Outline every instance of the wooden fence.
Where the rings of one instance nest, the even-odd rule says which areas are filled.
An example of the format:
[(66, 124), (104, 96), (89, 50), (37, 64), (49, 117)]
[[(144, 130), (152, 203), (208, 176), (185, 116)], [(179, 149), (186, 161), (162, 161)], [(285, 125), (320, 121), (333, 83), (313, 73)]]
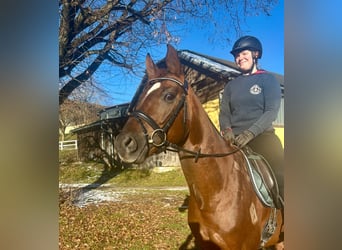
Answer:
[(59, 141), (59, 150), (68, 150), (75, 149), (79, 148), (77, 146), (77, 140), (70, 140), (66, 141)]

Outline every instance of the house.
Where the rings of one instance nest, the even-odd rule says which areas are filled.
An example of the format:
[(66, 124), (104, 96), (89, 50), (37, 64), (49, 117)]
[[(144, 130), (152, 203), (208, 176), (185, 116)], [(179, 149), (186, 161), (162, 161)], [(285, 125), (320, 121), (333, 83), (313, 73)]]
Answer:
[[(203, 106), (216, 127), (218, 128), (218, 113), (220, 96), (226, 84), (240, 74), (238, 67), (233, 62), (201, 54), (188, 50), (179, 50), (178, 54), (181, 62), (184, 67), (186, 79), (191, 85)], [(81, 161), (103, 159), (109, 164), (117, 164), (121, 161), (117, 157), (114, 150), (115, 136), (117, 135), (127, 119), (127, 113), (129, 102), (104, 109), (99, 114), (100, 119), (93, 123), (71, 131), (77, 134), (79, 155)], [(178, 156), (171, 152), (166, 154), (162, 153), (146, 160), (144, 166), (148, 168), (155, 166), (172, 166), (179, 165), (179, 161)], [(282, 97), (281, 109), (275, 122), (276, 132), (283, 144), (284, 126), (284, 99)], [(279, 74), (273, 73), (281, 85), (282, 95), (284, 97), (284, 77)], [(146, 80), (146, 74), (142, 81), (143, 84)], [(157, 63), (162, 64), (163, 60)]]
[(119, 132), (125, 123), (127, 119), (127, 112), (129, 104), (130, 103), (126, 103), (102, 109), (98, 114), (99, 120), (81, 127), (75, 129), (70, 132), (77, 134), (78, 148), (78, 156), (81, 161), (97, 160), (101, 160), (105, 161), (109, 165), (113, 165), (118, 164), (119, 160), (116, 156), (113, 145), (115, 137)]

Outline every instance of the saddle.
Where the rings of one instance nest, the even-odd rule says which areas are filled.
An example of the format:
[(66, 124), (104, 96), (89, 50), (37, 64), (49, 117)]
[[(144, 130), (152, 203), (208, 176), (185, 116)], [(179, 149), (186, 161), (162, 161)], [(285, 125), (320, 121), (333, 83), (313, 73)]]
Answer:
[(264, 205), (270, 207), (274, 207), (278, 209), (283, 208), (283, 204), (280, 198), (278, 185), (273, 171), (269, 164), (263, 156), (253, 151), (249, 146), (245, 146), (242, 151), (245, 159), (247, 163), (247, 169), (249, 174), (251, 178), (252, 183), (257, 195)]

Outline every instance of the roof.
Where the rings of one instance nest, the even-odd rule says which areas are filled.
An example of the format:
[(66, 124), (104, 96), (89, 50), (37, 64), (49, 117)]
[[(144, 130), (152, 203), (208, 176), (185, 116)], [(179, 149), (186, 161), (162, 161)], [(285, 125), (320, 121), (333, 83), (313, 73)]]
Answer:
[(99, 120), (81, 127), (74, 129), (69, 132), (74, 133), (85, 133), (89, 131), (104, 129), (108, 130), (107, 129), (111, 128), (113, 134), (117, 134), (119, 130), (124, 124), (127, 121), (128, 117), (127, 115), (123, 115), (125, 116), (115, 118), (103, 119)]
[(127, 112), (129, 105), (129, 103), (124, 103), (122, 104), (116, 105), (109, 107), (107, 107), (99, 111), (99, 120), (81, 127), (71, 130), (71, 133), (78, 133), (82, 132), (83, 133), (85, 132), (94, 130), (98, 128), (102, 128), (104, 126), (108, 124), (112, 124), (122, 126), (120, 125), (124, 124), (128, 117), (127, 116)]
[(113, 118), (117, 118), (122, 117), (127, 115), (127, 111), (130, 103), (122, 103), (124, 104), (119, 104), (114, 106), (108, 107), (105, 108), (100, 111), (99, 114), (101, 120)]

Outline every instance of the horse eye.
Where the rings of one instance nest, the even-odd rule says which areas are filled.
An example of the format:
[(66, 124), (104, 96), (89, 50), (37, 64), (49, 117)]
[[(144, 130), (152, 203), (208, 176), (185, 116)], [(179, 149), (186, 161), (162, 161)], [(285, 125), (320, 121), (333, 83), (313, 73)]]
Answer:
[(174, 100), (176, 96), (174, 93), (167, 93), (164, 98), (165, 101), (170, 102)]

